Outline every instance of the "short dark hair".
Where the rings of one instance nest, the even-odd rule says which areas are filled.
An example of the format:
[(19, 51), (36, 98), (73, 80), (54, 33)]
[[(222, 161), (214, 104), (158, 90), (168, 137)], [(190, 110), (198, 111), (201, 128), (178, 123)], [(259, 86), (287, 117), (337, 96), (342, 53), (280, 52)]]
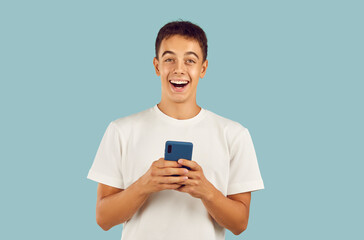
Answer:
[(179, 20), (177, 21), (170, 22), (163, 26), (159, 31), (156, 39), (155, 46), (156, 57), (158, 60), (158, 54), (162, 40), (164, 39), (168, 39), (170, 37), (175, 35), (179, 35), (183, 36), (187, 38), (193, 38), (191, 39), (197, 40), (201, 48), (203, 55), (203, 62), (206, 60), (207, 56), (207, 38), (205, 33), (201, 27), (188, 21)]

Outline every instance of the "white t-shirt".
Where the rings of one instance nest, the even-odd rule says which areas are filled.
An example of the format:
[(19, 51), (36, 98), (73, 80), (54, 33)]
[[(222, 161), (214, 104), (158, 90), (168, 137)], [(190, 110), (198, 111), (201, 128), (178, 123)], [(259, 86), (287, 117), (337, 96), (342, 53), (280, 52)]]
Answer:
[[(193, 142), (192, 160), (197, 162), (202, 168), (205, 176), (224, 196), (240, 193), (259, 190), (264, 188), (252, 140), (248, 130), (239, 123), (220, 116), (208, 110), (202, 108), (195, 117), (184, 120), (179, 120), (166, 115), (156, 106), (138, 113), (112, 121), (107, 128), (99, 147), (87, 178), (116, 188), (125, 189), (147, 172), (153, 162), (164, 156), (165, 142), (169, 140)], [(123, 224), (122, 240), (137, 240), (141, 239), (156, 240), (168, 239), (179, 240), (191, 240), (196, 239), (221, 240), (225, 239), (225, 228), (221, 227), (209, 214), (201, 200), (193, 197), (189, 194), (172, 190), (164, 190), (159, 192), (151, 194), (144, 204), (134, 215), (131, 219)]]

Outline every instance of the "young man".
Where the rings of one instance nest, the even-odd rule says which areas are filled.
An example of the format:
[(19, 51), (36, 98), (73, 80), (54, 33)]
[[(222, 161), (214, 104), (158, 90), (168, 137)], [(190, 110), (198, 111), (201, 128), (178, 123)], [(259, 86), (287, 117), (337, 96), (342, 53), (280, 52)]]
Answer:
[[(160, 103), (144, 111), (112, 121), (107, 128), (87, 177), (92, 180), (99, 182), (97, 193), (96, 220), (101, 229), (108, 230), (114, 226), (123, 223), (122, 240), (151, 239), (189, 239), (216, 239), (221, 240), (225, 238), (225, 227), (237, 235), (246, 230), (248, 222), (251, 192), (264, 188), (253, 144), (248, 130), (239, 123), (220, 116), (197, 105), (196, 100), (196, 92), (199, 79), (204, 77), (208, 66), (207, 53), (207, 40), (204, 31), (196, 25), (186, 21), (169, 22), (160, 29), (156, 41), (156, 56), (153, 60), (156, 73), (161, 79), (162, 94)], [(192, 160), (181, 159), (177, 162), (163, 159), (166, 140), (193, 142)], [(188, 166), (189, 170), (181, 166)]]

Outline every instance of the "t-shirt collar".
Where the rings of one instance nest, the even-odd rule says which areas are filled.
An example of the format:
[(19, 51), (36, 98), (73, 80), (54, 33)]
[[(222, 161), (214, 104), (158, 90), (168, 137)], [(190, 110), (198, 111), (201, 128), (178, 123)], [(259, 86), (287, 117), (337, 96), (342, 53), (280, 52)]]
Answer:
[(206, 115), (206, 111), (205, 109), (201, 107), (201, 109), (199, 113), (193, 117), (188, 119), (176, 119), (167, 115), (161, 111), (157, 105), (157, 103), (153, 108), (153, 109), (159, 118), (161, 118), (173, 124), (188, 124), (195, 123), (201, 120)]

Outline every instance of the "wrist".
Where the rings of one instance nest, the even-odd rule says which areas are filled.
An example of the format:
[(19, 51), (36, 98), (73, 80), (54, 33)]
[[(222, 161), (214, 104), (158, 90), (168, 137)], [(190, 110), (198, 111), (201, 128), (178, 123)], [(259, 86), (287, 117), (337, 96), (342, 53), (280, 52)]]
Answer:
[(146, 184), (143, 178), (144, 177), (141, 177), (133, 184), (137, 192), (141, 195), (147, 197), (152, 193), (150, 192), (149, 192)]
[(211, 184), (211, 186), (207, 194), (205, 194), (203, 200), (207, 202), (211, 202), (215, 200), (219, 195), (219, 194), (223, 194)]

